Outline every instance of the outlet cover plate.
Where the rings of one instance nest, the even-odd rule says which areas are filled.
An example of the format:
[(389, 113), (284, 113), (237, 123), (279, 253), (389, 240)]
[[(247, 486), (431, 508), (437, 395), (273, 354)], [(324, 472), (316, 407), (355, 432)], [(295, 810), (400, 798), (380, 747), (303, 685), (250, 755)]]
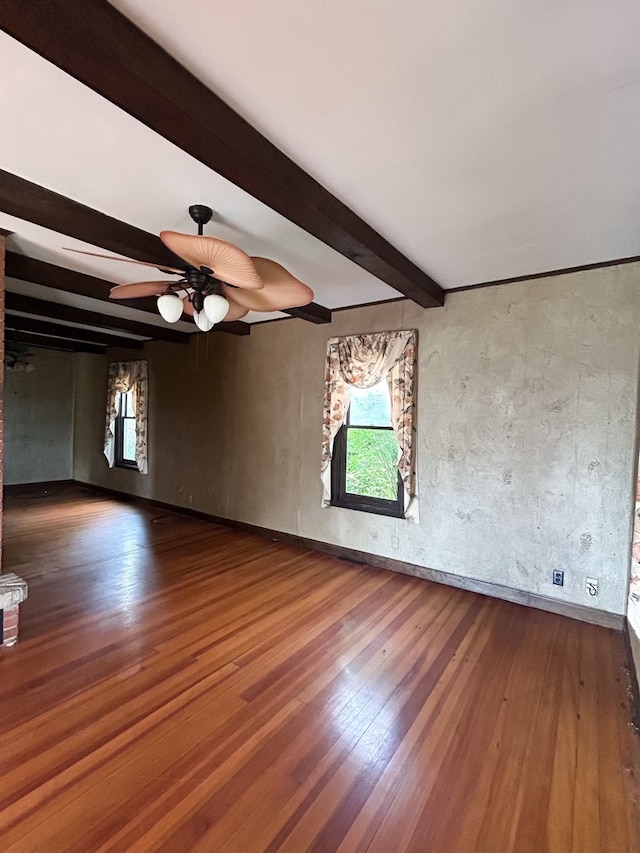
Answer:
[(586, 586), (585, 590), (587, 595), (591, 597), (595, 597), (599, 595), (599, 579), (592, 578), (586, 577)]
[(554, 585), (563, 586), (564, 582), (564, 570), (553, 570), (552, 581)]

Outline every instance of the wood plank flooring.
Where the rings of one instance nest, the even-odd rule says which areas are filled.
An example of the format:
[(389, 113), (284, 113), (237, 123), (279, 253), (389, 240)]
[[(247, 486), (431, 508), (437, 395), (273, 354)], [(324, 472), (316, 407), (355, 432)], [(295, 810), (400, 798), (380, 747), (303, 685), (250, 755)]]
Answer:
[(31, 596), (21, 609), (20, 643), (14, 649), (0, 649), (0, 850), (4, 853), (90, 852), (305, 853), (404, 853), (635, 853), (640, 850), (636, 782), (640, 766), (638, 740), (631, 726), (623, 638), (612, 631), (420, 580), (359, 565), (131, 502), (119, 502), (77, 486), (9, 490), (5, 506), (3, 568), (28, 578)]

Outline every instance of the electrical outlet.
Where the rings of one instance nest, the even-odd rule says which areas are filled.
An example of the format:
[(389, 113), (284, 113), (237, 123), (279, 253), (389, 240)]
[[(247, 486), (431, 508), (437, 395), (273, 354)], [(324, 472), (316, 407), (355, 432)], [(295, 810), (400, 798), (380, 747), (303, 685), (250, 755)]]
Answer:
[(599, 580), (597, 579), (586, 577), (586, 592), (590, 597), (594, 597), (598, 596), (599, 592)]
[(397, 536), (392, 536), (391, 539), (391, 546), (394, 550), (399, 548), (399, 537)]
[(552, 577), (552, 581), (554, 585), (563, 586), (564, 582), (564, 570), (553, 570)]

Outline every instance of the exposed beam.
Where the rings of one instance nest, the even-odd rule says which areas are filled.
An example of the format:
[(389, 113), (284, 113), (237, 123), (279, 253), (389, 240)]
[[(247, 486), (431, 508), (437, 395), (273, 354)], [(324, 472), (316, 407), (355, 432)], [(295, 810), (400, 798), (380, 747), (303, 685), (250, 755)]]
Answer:
[(27, 345), (48, 349), (64, 351), (81, 352), (100, 354), (105, 352), (105, 347), (77, 341), (60, 338), (53, 338), (46, 336), (15, 330), (5, 330), (5, 341), (10, 342), (21, 343)]
[(229, 333), (242, 336), (249, 335), (251, 331), (251, 324), (240, 320), (241, 321), (222, 322), (216, 325), (207, 333), (216, 332)]
[(184, 263), (167, 249), (158, 237), (63, 196), (5, 171), (0, 169), (0, 209), (6, 213), (118, 254), (159, 265), (175, 266)]
[[(5, 276), (19, 280), (25, 281), (115, 304), (109, 298), (110, 289), (115, 286), (115, 283), (13, 252), (7, 250), (5, 261)], [(156, 300), (152, 297), (145, 297), (134, 300), (118, 300), (118, 304), (157, 315)]]
[(128, 319), (112, 316), (35, 298), (11, 292), (6, 292), (6, 310), (23, 312), (35, 315), (42, 318), (66, 321), (103, 329), (110, 329), (127, 332), (137, 335), (178, 343), (189, 343), (190, 335), (170, 328), (141, 323)]
[(425, 308), (444, 304), (444, 292), (438, 284), (243, 119), (196, 78), (105, 0), (84, 0), (83, 4), (62, 0), (4, 0), (0, 6), (0, 25), (7, 33), (118, 106), (192, 156)]
[(332, 318), (332, 312), (323, 306), (312, 302), (305, 306), (293, 309), (287, 309), (283, 312), (291, 316), (317, 324), (321, 324), (330, 323)]
[(72, 339), (104, 347), (109, 346), (120, 346), (140, 350), (145, 342), (130, 338), (107, 334), (91, 329), (71, 327), (57, 323), (13, 314), (8, 311), (5, 315), (5, 327), (15, 330), (50, 336)]

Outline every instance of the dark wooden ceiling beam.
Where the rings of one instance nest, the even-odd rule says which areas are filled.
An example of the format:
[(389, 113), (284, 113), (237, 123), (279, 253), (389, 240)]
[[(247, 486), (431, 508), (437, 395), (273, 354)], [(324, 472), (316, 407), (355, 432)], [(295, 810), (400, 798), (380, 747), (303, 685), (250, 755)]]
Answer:
[(13, 37), (118, 106), (186, 152), (411, 299), (427, 308), (444, 304), (444, 292), (437, 283), (243, 119), (224, 102), (105, 0), (86, 0), (82, 3), (71, 3), (66, 0), (4, 0), (0, 7), (0, 27)]
[[(59, 290), (84, 296), (113, 304), (109, 297), (110, 290), (116, 283), (62, 267), (7, 250), (5, 258), (5, 276), (19, 280), (30, 282)], [(156, 299), (152, 297), (145, 297), (137, 299), (118, 300), (118, 304), (157, 315)]]
[(6, 292), (6, 311), (17, 311), (35, 315), (44, 319), (51, 319), (72, 322), (100, 329), (110, 329), (127, 332), (136, 335), (177, 343), (189, 343), (190, 335), (167, 327), (141, 323), (125, 318), (116, 317), (35, 298), (11, 292)]
[(158, 237), (93, 209), (6, 171), (0, 169), (0, 210), (17, 217), (120, 255), (155, 264), (171, 266), (183, 265), (182, 261), (166, 248)]
[(82, 352), (98, 354), (102, 354), (106, 351), (106, 347), (73, 340), (69, 340), (61, 338), (52, 338), (47, 336), (14, 330), (5, 330), (5, 338), (6, 342), (20, 343), (25, 345), (61, 351)]
[(287, 309), (283, 312), (293, 317), (317, 324), (321, 324), (330, 323), (332, 318), (332, 312), (323, 306), (313, 302), (299, 308)]
[[(109, 297), (109, 293), (114, 284), (99, 278), (68, 269), (12, 252), (6, 252), (6, 277), (34, 283), (110, 303), (115, 304)], [(143, 311), (158, 316), (155, 297), (144, 297), (139, 299), (118, 300), (117, 304)], [(218, 324), (212, 331), (229, 333), (237, 335), (250, 335), (250, 325), (240, 321)], [(184, 320), (190, 323), (190, 319), (185, 315)]]
[(27, 317), (5, 312), (5, 327), (10, 329), (44, 335), (76, 340), (104, 347), (109, 346), (120, 346), (140, 350), (145, 342), (122, 336), (112, 335), (90, 329), (73, 327), (59, 323)]

